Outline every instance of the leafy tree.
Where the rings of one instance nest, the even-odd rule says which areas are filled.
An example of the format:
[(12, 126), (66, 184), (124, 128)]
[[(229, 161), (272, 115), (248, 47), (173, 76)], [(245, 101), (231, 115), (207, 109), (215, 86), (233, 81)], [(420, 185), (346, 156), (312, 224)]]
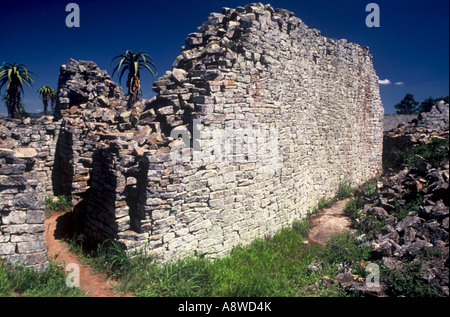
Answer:
[(21, 64), (4, 62), (0, 67), (0, 91), (6, 84), (6, 103), (9, 117), (14, 118), (21, 118), (23, 113), (23, 109), (21, 109), (21, 97), (23, 93), (23, 84), (25, 83), (30, 89), (33, 82), (33, 79), (31, 75), (36, 74), (28, 70), (28, 66), (25, 64)]
[(52, 100), (52, 111), (54, 110), (54, 106), (53, 101), (54, 100), (56, 95), (56, 91), (49, 86), (45, 85), (43, 86), (41, 86), (37, 92), (42, 99), (43, 100), (44, 108), (45, 115), (48, 115), (48, 102), (51, 98)]
[(431, 97), (430, 97), (426, 99), (418, 106), (418, 113), (425, 112), (426, 112), (430, 111), (435, 102), (435, 99)]
[[(120, 53), (114, 57), (111, 63), (115, 60), (120, 59), (119, 64), (114, 68), (112, 76), (117, 71), (119, 74), (119, 82), (121, 81), (122, 77), (127, 70), (128, 72), (128, 76), (126, 85), (128, 89), (128, 108), (131, 108), (141, 97), (140, 69), (144, 69), (148, 70), (151, 74), (154, 80), (156, 75), (157, 69), (151, 57), (145, 51), (141, 51), (135, 54), (132, 51), (128, 50)], [(154, 72), (152, 68), (156, 69)]]
[(395, 112), (398, 114), (416, 114), (418, 109), (417, 110), (417, 106), (419, 103), (415, 100), (413, 95), (409, 93), (407, 93), (403, 99), (399, 103), (394, 106), (395, 109), (399, 109)]
[(443, 97), (435, 98), (435, 102), (441, 101), (442, 100), (446, 103), (450, 103), (449, 100), (450, 102), (450, 96), (447, 96)]
[(444, 97), (434, 98), (430, 96), (430, 97), (424, 100), (418, 107), (418, 113), (425, 112), (429, 112), (434, 104), (442, 100), (446, 103), (449, 103), (449, 96)]

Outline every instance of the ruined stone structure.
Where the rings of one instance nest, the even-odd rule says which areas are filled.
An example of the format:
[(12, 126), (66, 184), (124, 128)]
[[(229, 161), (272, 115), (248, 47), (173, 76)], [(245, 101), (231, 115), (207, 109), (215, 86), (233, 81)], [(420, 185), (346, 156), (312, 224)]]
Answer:
[(1, 131), (0, 137), (0, 260), (5, 258), (11, 263), (26, 262), (37, 268), (45, 267), (47, 263), (47, 257), (44, 233), (44, 201), (45, 197), (53, 195), (52, 184), (52, 173), (56, 142), (59, 131), (59, 123), (45, 118), (38, 120), (0, 120)]
[[(126, 110), (126, 97), (108, 75), (91, 62), (71, 60), (61, 67), (56, 116), (60, 124), (52, 174), (54, 194), (72, 196), (78, 227), (87, 240), (97, 242), (109, 239), (118, 242), (131, 253), (142, 248), (163, 260), (189, 253), (195, 253), (214, 257), (223, 255), (238, 243), (247, 243), (257, 237), (273, 233), (306, 215), (318, 202), (321, 197), (334, 197), (341, 182), (348, 181), (357, 186), (381, 173), (383, 129), (383, 110), (379, 96), (378, 81), (368, 49), (346, 41), (323, 37), (318, 30), (310, 29), (289, 11), (259, 4), (233, 9), (223, 8), (221, 13), (212, 13), (206, 22), (187, 37), (185, 46), (173, 65), (153, 86), (157, 96), (137, 103), (132, 109)], [(0, 244), (1, 256), (12, 257), (17, 251), (8, 235), (2, 234)], [(5, 210), (15, 211), (8, 203)], [(2, 231), (5, 226), (2, 210)]]
[(395, 129), (399, 125), (405, 125), (409, 123), (417, 124), (419, 126), (432, 126), (437, 127), (448, 128), (449, 124), (449, 104), (442, 100), (437, 102), (433, 105), (429, 111), (425, 111), (419, 114), (408, 114), (404, 115), (390, 114), (385, 114), (383, 122), (384, 126), (384, 131), (389, 131)]
[(397, 127), (400, 124), (407, 124), (412, 121), (417, 119), (418, 115), (416, 114), (407, 114), (402, 115), (398, 114), (385, 114), (384, 117), (383, 123), (384, 131), (388, 131), (393, 129)]
[(444, 128), (449, 128), (449, 104), (441, 100), (432, 106), (429, 112), (422, 112), (418, 117), (418, 126), (436, 126)]

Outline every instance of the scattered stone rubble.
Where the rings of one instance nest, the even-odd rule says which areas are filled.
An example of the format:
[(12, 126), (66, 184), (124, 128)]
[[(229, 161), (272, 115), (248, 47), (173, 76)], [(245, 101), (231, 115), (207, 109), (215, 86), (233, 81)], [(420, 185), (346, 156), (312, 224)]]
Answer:
[[(449, 165), (448, 156), (439, 163), (432, 165), (416, 154), (417, 162), (414, 166), (403, 165), (399, 172), (387, 172), (379, 182), (374, 193), (365, 191), (356, 193), (366, 198), (364, 210), (357, 222), (367, 222), (368, 227), (373, 227), (374, 231), (368, 233), (366, 237), (371, 237), (366, 244), (374, 247), (371, 254), (372, 260), (381, 262), (384, 267), (393, 270), (402, 270), (406, 263), (420, 263), (419, 279), (429, 285), (437, 288), (442, 296), (449, 296)], [(448, 124), (432, 122), (433, 125), (423, 125), (413, 121), (406, 125), (401, 125), (385, 134), (385, 140), (391, 138), (401, 138), (402, 149), (411, 149), (425, 142), (429, 142), (434, 138), (446, 139), (448, 143), (449, 135)], [(351, 292), (356, 290), (380, 296), (387, 295), (397, 295), (383, 283), (380, 287), (375, 289), (367, 288), (366, 284), (357, 280), (349, 269), (336, 276), (336, 282)], [(411, 209), (405, 217), (401, 217), (393, 211), (408, 207)], [(378, 232), (374, 230), (378, 222), (384, 224)], [(426, 255), (421, 257), (419, 253), (427, 250), (434, 250)], [(416, 197), (420, 197), (416, 207), (413, 202)], [(422, 118), (430, 118), (425, 114), (421, 114)]]

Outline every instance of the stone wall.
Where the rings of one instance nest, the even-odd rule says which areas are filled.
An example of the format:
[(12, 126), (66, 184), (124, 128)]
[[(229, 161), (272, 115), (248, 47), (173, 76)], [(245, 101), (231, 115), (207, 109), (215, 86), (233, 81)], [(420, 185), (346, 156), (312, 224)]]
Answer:
[(52, 171), (54, 159), (56, 141), (59, 131), (59, 124), (54, 122), (47, 117), (43, 117), (39, 120), (8, 120), (0, 119), (2, 130), (0, 134), (0, 225), (1, 232), (0, 237), (0, 259), (4, 259), (9, 263), (27, 262), (31, 266), (41, 269), (47, 265), (46, 246), (44, 232), (44, 202), (45, 198), (53, 195), (52, 182)]
[(422, 112), (418, 117), (418, 125), (422, 126), (426, 126), (428, 125), (433, 126), (437, 126), (445, 128), (449, 128), (449, 104), (442, 100), (433, 105), (433, 106), (429, 112)]
[(389, 114), (385, 114), (383, 122), (384, 127), (384, 131), (389, 131), (395, 129), (400, 124), (404, 125), (413, 122), (419, 126), (427, 126), (442, 127), (444, 128), (449, 126), (449, 105), (443, 101), (439, 101), (433, 105), (430, 111), (423, 112), (419, 114), (403, 115)]
[[(372, 58), (367, 49), (343, 40), (335, 40), (320, 36), (319, 31), (309, 28), (289, 11), (254, 4), (235, 9), (223, 8), (221, 13), (213, 13), (203, 25), (186, 39), (186, 46), (169, 71), (153, 85), (159, 94), (148, 106), (159, 115), (163, 131), (167, 133), (176, 127), (189, 137), (194, 153), (190, 155), (187, 141), (171, 144), (170, 154), (159, 149), (147, 152), (147, 158), (150, 162), (145, 210), (152, 220), (150, 250), (165, 258), (188, 252), (212, 255), (222, 255), (238, 242), (247, 243), (256, 237), (272, 233), (302, 217), (323, 197), (330, 197), (336, 194), (340, 182), (348, 180), (356, 186), (380, 174), (383, 125), (383, 109), (380, 101), (377, 77), (372, 66)], [(168, 159), (177, 147), (186, 151), (176, 159)], [(175, 139), (178, 133), (171, 133)]]
[(407, 115), (389, 114), (385, 114), (384, 117), (383, 121), (383, 125), (384, 131), (388, 131), (391, 130), (395, 128), (400, 124), (406, 124), (411, 122), (412, 120), (417, 119), (418, 115), (416, 114)]
[(379, 96), (378, 81), (368, 49), (355, 44), (320, 36), (320, 32), (309, 28), (289, 11), (258, 3), (234, 9), (223, 8), (220, 13), (212, 13), (197, 31), (189, 34), (185, 46), (173, 65), (153, 86), (158, 95), (152, 99), (139, 102), (130, 109), (126, 108), (126, 98), (109, 76), (92, 62), (71, 60), (61, 67), (55, 118), (61, 119), (52, 172), (52, 183), (55, 194), (71, 195), (78, 228), (86, 240), (96, 243), (107, 240), (119, 242), (130, 253), (142, 248), (164, 260), (188, 253), (193, 253), (215, 257), (223, 255), (238, 243), (248, 243), (256, 237), (271, 234), (303, 217), (324, 197), (329, 198), (335, 195), (341, 182), (349, 181), (356, 186), (381, 173), (383, 110)]
[[(55, 170), (55, 193), (72, 196), (74, 206), (81, 200), (85, 192), (89, 187), (90, 172), (92, 168), (92, 156), (97, 140), (94, 133), (106, 129), (113, 123), (116, 113), (112, 109), (123, 106), (126, 102), (124, 95), (120, 87), (113, 82), (105, 70), (101, 70), (93, 61), (77, 61), (70, 59), (67, 64), (61, 66), (58, 85), (58, 97), (56, 102), (55, 119), (65, 117), (61, 124), (61, 134), (57, 146), (55, 162), (58, 166)], [(77, 114), (83, 112), (82, 116)]]

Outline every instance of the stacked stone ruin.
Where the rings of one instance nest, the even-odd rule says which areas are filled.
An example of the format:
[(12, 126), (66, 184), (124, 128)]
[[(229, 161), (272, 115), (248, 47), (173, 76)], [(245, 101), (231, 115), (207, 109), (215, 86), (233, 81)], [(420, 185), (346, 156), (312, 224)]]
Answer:
[(53, 158), (55, 154), (55, 149), (59, 131), (59, 123), (45, 118), (38, 120), (26, 119), (22, 121), (13, 119), (8, 120), (0, 119), (1, 132), (0, 139), (0, 260), (6, 259), (8, 263), (16, 264), (27, 263), (37, 268), (44, 268), (47, 264), (47, 251), (44, 233), (45, 208), (44, 203), (45, 197), (53, 194), (52, 183)]
[(447, 128), (449, 127), (449, 104), (441, 100), (432, 106), (431, 110), (426, 112), (422, 112), (418, 117), (418, 125), (423, 126), (433, 126)]
[[(188, 254), (222, 256), (238, 243), (248, 243), (257, 237), (271, 234), (305, 216), (323, 197), (334, 197), (341, 182), (349, 181), (356, 186), (380, 174), (382, 161), (383, 113), (376, 74), (367, 48), (346, 41), (323, 37), (318, 30), (310, 29), (290, 11), (260, 4), (251, 4), (237, 9), (223, 8), (220, 13), (212, 13), (197, 31), (189, 34), (185, 46), (168, 71), (152, 85), (156, 96), (150, 100), (143, 100), (127, 110), (126, 98), (118, 85), (92, 62), (71, 60), (61, 67), (55, 122), (35, 125), (40, 134), (57, 124), (52, 140), (55, 151), (44, 157), (19, 158), (23, 167), (16, 172), (26, 182), (37, 182), (33, 173), (40, 173), (45, 166), (40, 160), (52, 161), (51, 172), (42, 183), (51, 184), (54, 195), (70, 195), (78, 228), (86, 240), (96, 243), (109, 240), (119, 243), (131, 254), (139, 249), (164, 260)], [(28, 190), (43, 200), (47, 192), (37, 185), (12, 183), (16, 174), (5, 172), (15, 162), (18, 145), (1, 152), (1, 191), (2, 199), (0, 255), (7, 260), (22, 255), (18, 241), (8, 229), (15, 213), (25, 212), (26, 206), (14, 204), (17, 196)], [(31, 229), (31, 223), (19, 233), (25, 237)], [(26, 258), (34, 265), (43, 263)], [(37, 239), (42, 239), (40, 226)], [(20, 124), (10, 130), (23, 128)]]

